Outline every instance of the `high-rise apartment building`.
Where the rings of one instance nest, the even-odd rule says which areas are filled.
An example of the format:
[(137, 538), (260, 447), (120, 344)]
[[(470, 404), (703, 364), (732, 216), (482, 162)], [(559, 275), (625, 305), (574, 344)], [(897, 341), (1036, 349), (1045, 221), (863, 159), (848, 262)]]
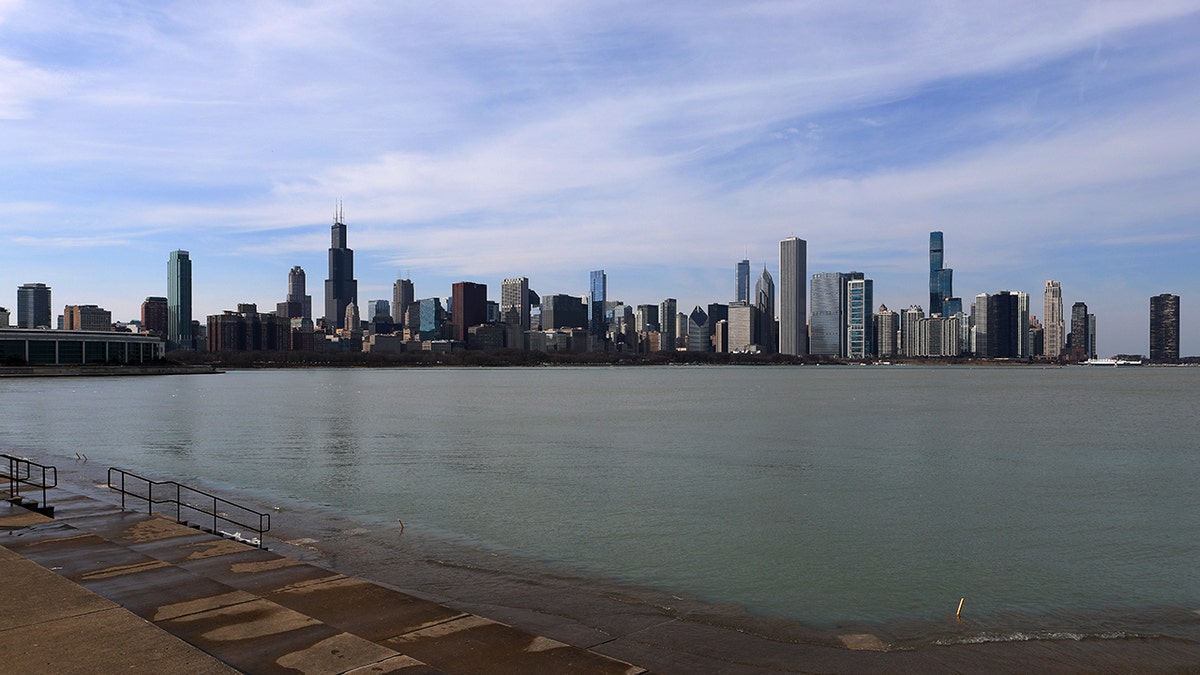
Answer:
[(10, 327), (10, 311), (6, 308), (0, 306), (0, 328), (6, 328)]
[(606, 310), (607, 296), (607, 280), (604, 270), (595, 270), (590, 273), (589, 297), (590, 305), (589, 326), (591, 334), (602, 340), (607, 334)]
[(755, 299), (754, 304), (757, 310), (758, 324), (754, 335), (754, 339), (764, 353), (772, 354), (778, 352), (778, 343), (777, 338), (778, 332), (775, 317), (775, 287), (773, 279), (765, 266), (755, 286)]
[(806, 355), (808, 350), (807, 309), (805, 283), (807, 278), (806, 257), (806, 241), (795, 237), (789, 237), (780, 242), (780, 326), (779, 349), (780, 353), (791, 355)]
[(809, 354), (823, 356), (842, 356), (844, 348), (846, 275), (838, 272), (814, 273), (810, 280), (810, 287)]
[(920, 332), (920, 321), (925, 318), (923, 309), (917, 305), (912, 305), (900, 315), (900, 324), (901, 342), (900, 349), (904, 356), (913, 357), (921, 355)]
[(1016, 297), (1017, 309), (1017, 352), (1016, 357), (1024, 359), (1028, 359), (1033, 356), (1032, 351), (1030, 328), (1030, 316), (1029, 295), (1021, 290), (1012, 293)]
[(972, 326), (971, 339), (971, 352), (980, 357), (985, 357), (989, 355), (988, 314), (989, 308), (988, 302), (990, 296), (986, 293), (980, 293), (976, 297), (972, 307), (971, 322)]
[[(944, 267), (944, 253), (943, 232), (934, 230), (930, 233), (929, 256), (930, 265), (929, 288), (930, 299), (929, 310), (930, 316), (937, 315), (944, 316), (949, 315), (945, 303), (953, 297), (952, 282), (953, 270)], [(958, 306), (961, 307), (961, 299)]]
[(325, 283), (325, 323), (328, 328), (345, 328), (345, 312), (348, 304), (358, 304), (357, 289), (357, 282), (354, 278), (353, 250), (348, 247), (347, 230), (342, 209), (339, 204), (331, 230), (331, 246), (328, 252), (329, 275)]
[(1164, 363), (1173, 363), (1180, 360), (1180, 296), (1165, 293), (1150, 298), (1150, 340), (1149, 357), (1151, 362)]
[(18, 287), (17, 295), (17, 327), (22, 328), (51, 328), (51, 288), (43, 283), (28, 283)]
[(1065, 329), (1063, 311), (1062, 291), (1060, 282), (1052, 280), (1046, 280), (1044, 291), (1044, 307), (1042, 320), (1044, 349), (1042, 355), (1055, 360), (1061, 356), (1065, 348)]
[(64, 309), (64, 330), (80, 330), (85, 331), (112, 332), (112, 321), (111, 312), (94, 305), (67, 305)]
[(487, 323), (487, 285), (464, 281), (453, 283), (452, 288), (451, 314), (452, 338), (466, 343), (469, 327)]
[(501, 322), (520, 327), (522, 331), (530, 331), (530, 304), (529, 281), (527, 277), (503, 279), (502, 283), (500, 307)]
[(193, 331), (192, 306), (192, 265), (189, 252), (184, 250), (177, 250), (170, 253), (168, 263), (168, 309), (167, 350), (193, 350), (195, 346)]
[(844, 314), (846, 321), (843, 357), (854, 359), (863, 359), (874, 355), (873, 308), (873, 280), (867, 279), (862, 273), (852, 272), (847, 276), (845, 295), (845, 309)]
[(751, 300), (750, 295), (751, 290), (750, 285), (750, 262), (747, 258), (737, 263), (736, 270), (736, 294), (735, 301), (750, 303)]
[(873, 318), (875, 343), (877, 356), (884, 358), (896, 356), (899, 352), (898, 347), (899, 316), (895, 311), (889, 310), (886, 306), (881, 304), (878, 311)]
[(659, 313), (660, 351), (674, 351), (677, 346), (677, 300), (673, 298), (668, 298), (660, 302)]

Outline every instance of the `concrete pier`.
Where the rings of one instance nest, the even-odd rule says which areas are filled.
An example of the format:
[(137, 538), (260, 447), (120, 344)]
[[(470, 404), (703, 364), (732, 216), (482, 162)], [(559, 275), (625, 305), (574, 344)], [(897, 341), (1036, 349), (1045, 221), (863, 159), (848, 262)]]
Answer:
[(643, 668), (370, 583), (197, 530), (157, 516), (123, 511), (112, 505), (58, 488), (54, 489), (55, 519), (0, 501), (0, 575), (7, 589), (0, 596), (0, 648), (7, 670), (26, 673), (163, 672), (212, 673), (532, 673), (643, 673)]

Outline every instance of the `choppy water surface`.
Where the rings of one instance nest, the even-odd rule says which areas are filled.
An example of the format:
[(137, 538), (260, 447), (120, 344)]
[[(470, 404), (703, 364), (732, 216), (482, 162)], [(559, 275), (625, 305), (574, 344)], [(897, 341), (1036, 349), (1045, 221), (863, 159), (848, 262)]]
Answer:
[(1083, 612), (1108, 607), (1200, 606), (1200, 421), (1200, 369), (872, 368), (668, 368), (404, 369), (283, 370), (149, 378), (0, 380), (0, 448), (88, 455), (91, 461), (232, 490), (266, 501), (286, 498), (360, 513), (365, 521), (403, 521), (409, 529), (572, 567), (589, 574), (823, 625), (943, 616), (965, 595), (971, 611), (1000, 617), (1007, 613)]

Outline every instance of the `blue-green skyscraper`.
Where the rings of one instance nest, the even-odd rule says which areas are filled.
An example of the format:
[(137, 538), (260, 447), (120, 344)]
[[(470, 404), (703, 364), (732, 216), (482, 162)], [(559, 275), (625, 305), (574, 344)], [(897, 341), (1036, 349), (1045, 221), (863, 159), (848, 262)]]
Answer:
[(194, 348), (194, 337), (192, 333), (192, 268), (189, 251), (177, 250), (170, 253), (168, 264), (168, 281), (167, 350), (190, 350)]
[[(946, 302), (953, 297), (952, 280), (953, 271), (944, 267), (944, 255), (943, 232), (934, 230), (930, 235), (929, 254), (930, 266), (929, 289), (930, 296), (929, 315), (947, 316)], [(961, 299), (956, 306), (961, 309)]]

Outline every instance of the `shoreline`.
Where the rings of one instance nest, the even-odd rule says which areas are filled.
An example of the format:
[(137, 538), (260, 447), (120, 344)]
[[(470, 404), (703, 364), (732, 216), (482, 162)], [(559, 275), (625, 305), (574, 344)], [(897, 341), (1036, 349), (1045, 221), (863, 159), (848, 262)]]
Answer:
[[(277, 552), (345, 574), (378, 582), (417, 596), (632, 662), (659, 672), (877, 672), (909, 668), (924, 670), (967, 669), (995, 672), (1054, 671), (1047, 664), (1075, 664), (1061, 672), (1089, 669), (1107, 671), (1122, 663), (1136, 665), (1140, 671), (1169, 671), (1200, 661), (1200, 612), (1184, 607), (1113, 608), (1044, 614), (1012, 612), (991, 616), (973, 616), (968, 608), (963, 622), (956, 622), (949, 607), (945, 621), (899, 617), (877, 624), (848, 620), (831, 627), (815, 627), (796, 619), (758, 615), (740, 606), (707, 602), (659, 590), (587, 576), (567, 567), (479, 547), (422, 531), (418, 523), (402, 531), (400, 525), (357, 519), (329, 507), (275, 498), (276, 505), (251, 504), (276, 510), (270, 544)], [(111, 494), (104, 486), (106, 467), (50, 454), (45, 459), (60, 463), (60, 481), (105, 500)], [(250, 491), (222, 496), (251, 502), (262, 497)], [(231, 488), (209, 484), (196, 486), (225, 492)]]

